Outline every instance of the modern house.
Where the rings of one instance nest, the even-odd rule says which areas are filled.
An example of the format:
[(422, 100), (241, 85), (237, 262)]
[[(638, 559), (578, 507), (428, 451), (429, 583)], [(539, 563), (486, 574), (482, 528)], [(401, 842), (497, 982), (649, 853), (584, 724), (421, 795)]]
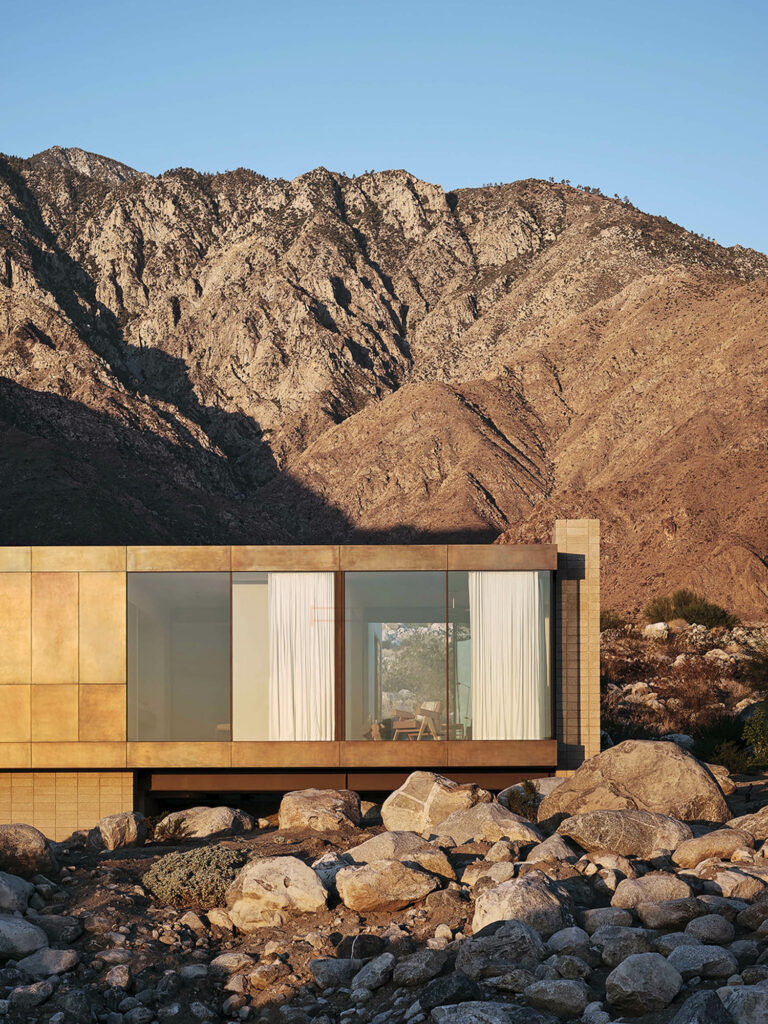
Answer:
[(239, 794), (315, 786), (377, 791), (394, 788), (415, 768), (433, 769), (456, 779), (501, 788), (523, 777), (568, 771), (599, 750), (599, 523), (594, 520), (558, 520), (551, 545), (375, 545), (148, 547), (5, 547), (0, 555), (0, 822), (28, 822), (58, 840), (110, 813), (142, 807), (155, 794)]

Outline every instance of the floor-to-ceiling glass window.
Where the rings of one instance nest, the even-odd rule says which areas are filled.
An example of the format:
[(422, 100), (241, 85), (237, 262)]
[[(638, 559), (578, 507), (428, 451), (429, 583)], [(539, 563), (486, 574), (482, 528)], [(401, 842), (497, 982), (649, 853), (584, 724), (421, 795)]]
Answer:
[(423, 571), (405, 572), (372, 571), (345, 573), (345, 732), (347, 740), (445, 740), (446, 706), (446, 577), (444, 572)]
[(448, 575), (449, 644), (448, 649), (451, 739), (502, 740), (542, 739), (551, 736), (551, 573), (542, 571), (451, 571)]
[(128, 622), (128, 739), (134, 741), (213, 741), (230, 739), (230, 594), (229, 573), (209, 572), (148, 572), (127, 574)]
[(234, 572), (232, 576), (232, 695), (234, 740), (280, 740), (287, 741), (333, 740), (335, 716), (334, 681), (334, 617), (333, 572)]

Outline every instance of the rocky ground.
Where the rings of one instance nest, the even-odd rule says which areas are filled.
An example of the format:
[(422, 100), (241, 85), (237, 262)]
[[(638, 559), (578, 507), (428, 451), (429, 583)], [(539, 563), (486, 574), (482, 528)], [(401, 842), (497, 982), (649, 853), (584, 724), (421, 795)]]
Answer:
[(64, 844), (50, 844), (29, 825), (0, 826), (0, 982), (4, 989), (0, 1012), (11, 1022), (138, 1024), (169, 1021), (361, 1022), (421, 1024), (555, 1024), (556, 1020), (598, 1024), (629, 1019), (641, 1024), (763, 1024), (768, 1018), (768, 798), (760, 788), (717, 776), (676, 743), (627, 740), (600, 754), (567, 780), (542, 780), (494, 794), (417, 771), (378, 808), (347, 792), (307, 791), (284, 796), (278, 815), (255, 821), (241, 809), (196, 807), (153, 822), (137, 814), (114, 816)]

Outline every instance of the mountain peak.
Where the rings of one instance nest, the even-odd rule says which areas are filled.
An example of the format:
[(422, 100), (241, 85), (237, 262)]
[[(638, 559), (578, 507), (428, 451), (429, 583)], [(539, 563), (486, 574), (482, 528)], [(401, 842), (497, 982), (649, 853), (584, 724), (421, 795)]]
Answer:
[(66, 168), (86, 177), (98, 180), (111, 185), (120, 184), (130, 179), (143, 176), (143, 173), (119, 161), (75, 147), (66, 147), (54, 146), (32, 156), (28, 162), (33, 167), (43, 170), (52, 170), (57, 167)]

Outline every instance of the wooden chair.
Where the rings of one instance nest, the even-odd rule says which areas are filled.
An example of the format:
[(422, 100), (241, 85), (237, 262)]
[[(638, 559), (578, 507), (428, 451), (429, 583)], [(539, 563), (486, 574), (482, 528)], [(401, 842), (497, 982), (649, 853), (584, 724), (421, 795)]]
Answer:
[(398, 740), (401, 735), (405, 737), (410, 741), (423, 739), (428, 732), (433, 740), (439, 740), (439, 726), (438, 721), (443, 703), (439, 701), (423, 702), (415, 716), (409, 716), (407, 711), (398, 712), (399, 717), (394, 720), (394, 739)]

